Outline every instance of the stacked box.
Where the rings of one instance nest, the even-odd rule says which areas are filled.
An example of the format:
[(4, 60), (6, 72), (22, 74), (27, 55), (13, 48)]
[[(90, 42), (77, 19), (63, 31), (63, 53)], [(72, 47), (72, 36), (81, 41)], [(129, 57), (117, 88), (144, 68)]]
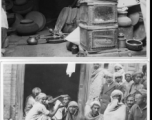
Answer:
[(89, 52), (97, 52), (106, 49), (117, 47), (117, 36), (118, 32), (117, 15), (117, 4), (116, 2), (98, 1), (95, 2), (81, 2), (80, 5), (80, 18), (79, 22), (80, 32), (80, 42), (82, 47)]

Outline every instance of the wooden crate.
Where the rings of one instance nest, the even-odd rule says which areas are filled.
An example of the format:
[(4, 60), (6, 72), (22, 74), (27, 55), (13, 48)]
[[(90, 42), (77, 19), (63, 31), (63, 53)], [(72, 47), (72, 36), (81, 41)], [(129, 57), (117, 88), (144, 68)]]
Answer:
[(93, 2), (89, 3), (85, 2), (81, 2), (80, 7), (80, 23), (82, 23), (86, 25), (93, 26), (108, 26), (106, 25), (110, 26), (114, 24), (117, 24), (117, 4), (113, 2), (99, 1), (101, 2)]
[(99, 27), (87, 26), (80, 23), (79, 25), (80, 27), (80, 43), (83, 49), (87, 50), (89, 52), (97, 52), (99, 51), (108, 49), (113, 48), (117, 48), (117, 45), (118, 27), (117, 25), (113, 26), (103, 27)]

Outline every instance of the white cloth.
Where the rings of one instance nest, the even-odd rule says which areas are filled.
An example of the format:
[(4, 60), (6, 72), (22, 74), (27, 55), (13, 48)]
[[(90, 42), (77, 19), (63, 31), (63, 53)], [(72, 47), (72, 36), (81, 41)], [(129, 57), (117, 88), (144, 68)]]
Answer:
[(123, 103), (118, 109), (114, 110), (114, 109), (117, 104), (117, 101), (115, 100), (110, 104), (108, 105), (105, 111), (103, 116), (104, 118), (102, 119), (107, 120), (125, 120), (126, 118), (126, 107)]
[(66, 74), (70, 76), (68, 77), (71, 77), (72, 73), (76, 71), (75, 70), (76, 63), (68, 63), (66, 71)]
[(9, 29), (8, 28), (8, 24), (7, 17), (6, 13), (2, 7), (1, 8), (1, 27)]
[(78, 27), (68, 35), (65, 39), (66, 40), (73, 43), (77, 45), (80, 45), (80, 28)]
[[(122, 103), (123, 95), (123, 93), (119, 90), (114, 90), (111, 94), (110, 98), (111, 96), (111, 103), (109, 103), (104, 113), (104, 120), (125, 120), (126, 118), (126, 105)], [(113, 95), (114, 97), (116, 95), (120, 95), (121, 97), (120, 103), (119, 101), (118, 103), (118, 99), (113, 99)]]
[(47, 117), (50, 112), (48, 111), (44, 105), (38, 102), (36, 102), (32, 108), (28, 113), (25, 118), (25, 120), (43, 120), (44, 117)]

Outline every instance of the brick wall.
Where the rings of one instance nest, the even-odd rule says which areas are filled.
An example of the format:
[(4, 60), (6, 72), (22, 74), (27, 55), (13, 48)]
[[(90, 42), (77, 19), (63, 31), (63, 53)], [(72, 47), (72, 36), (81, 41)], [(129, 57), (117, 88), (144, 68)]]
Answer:
[(4, 101), (4, 119), (6, 120), (12, 118), (15, 112), (14, 113), (15, 109), (15, 99), (16, 97), (15, 98), (16, 94), (15, 96), (16, 91), (15, 93), (16, 89), (15, 91), (16, 85), (16, 75), (17, 65), (13, 64), (14, 65), (10, 64), (6, 64), (4, 65), (3, 66), (3, 95), (4, 99), (3, 97)]

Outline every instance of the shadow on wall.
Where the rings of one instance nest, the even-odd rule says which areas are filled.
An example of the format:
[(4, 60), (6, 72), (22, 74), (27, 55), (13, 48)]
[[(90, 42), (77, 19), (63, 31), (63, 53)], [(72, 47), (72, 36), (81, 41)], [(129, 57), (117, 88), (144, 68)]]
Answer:
[(46, 18), (57, 18), (59, 14), (63, 7), (67, 7), (73, 4), (76, 0), (39, 0), (39, 11), (43, 13), (44, 14)]

